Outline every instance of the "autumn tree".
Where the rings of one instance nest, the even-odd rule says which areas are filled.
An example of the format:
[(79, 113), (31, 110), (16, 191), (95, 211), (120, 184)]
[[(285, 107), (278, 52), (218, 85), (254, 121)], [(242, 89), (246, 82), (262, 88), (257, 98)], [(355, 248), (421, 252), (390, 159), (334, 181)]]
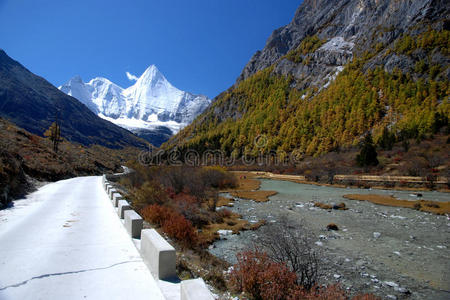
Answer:
[(392, 150), (392, 148), (395, 142), (395, 136), (386, 126), (383, 130), (382, 135), (378, 142), (379, 146), (384, 150)]
[(374, 166), (378, 165), (379, 162), (377, 158), (377, 154), (373, 141), (372, 136), (369, 132), (365, 137), (361, 145), (361, 149), (359, 154), (357, 155), (356, 160), (358, 165), (362, 167)]
[(45, 131), (44, 136), (48, 137), (52, 142), (53, 144), (53, 149), (56, 154), (58, 151), (58, 146), (61, 141), (61, 135), (60, 126), (56, 120), (55, 122), (53, 122), (49, 128)]

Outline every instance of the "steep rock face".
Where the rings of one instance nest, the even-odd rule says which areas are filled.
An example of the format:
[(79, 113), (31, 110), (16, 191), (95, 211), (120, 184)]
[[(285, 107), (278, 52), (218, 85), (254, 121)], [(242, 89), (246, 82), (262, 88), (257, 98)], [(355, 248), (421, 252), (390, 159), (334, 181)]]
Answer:
[(0, 116), (11, 121), (32, 133), (42, 135), (55, 119), (57, 111), (61, 125), (61, 135), (68, 140), (86, 145), (97, 144), (114, 148), (128, 146), (145, 146), (145, 142), (126, 130), (98, 117), (78, 100), (63, 93), (44, 79), (32, 73), (20, 64), (9, 57), (4, 51), (0, 49)]
[(97, 77), (86, 83), (78, 76), (74, 77), (70, 81), (59, 88), (63, 92), (78, 99), (99, 116), (130, 130), (157, 146), (161, 145), (161, 141), (166, 141), (171, 134), (175, 133), (193, 121), (195, 117), (204, 111), (212, 101), (205, 96), (193, 94), (180, 90), (173, 86), (155, 66), (151, 65), (131, 87), (124, 89), (105, 78)]
[[(324, 84), (324, 80), (316, 80), (320, 77), (324, 78), (334, 71), (331, 67), (337, 67), (345, 65), (354, 55), (360, 55), (366, 51), (370, 51), (378, 44), (382, 47), (389, 45), (403, 33), (411, 30), (416, 31), (422, 29), (413, 27), (420, 23), (424, 25), (430, 24), (437, 20), (443, 21), (433, 26), (441, 28), (448, 25), (449, 2), (441, 0), (394, 1), (390, 0), (345, 0), (341, 1), (325, 0), (305, 0), (298, 9), (291, 23), (274, 31), (267, 41), (265, 48), (255, 54), (244, 68), (237, 82), (239, 82), (261, 70), (274, 64), (278, 65), (274, 72), (285, 75), (292, 74), (297, 79), (315, 85)], [(306, 37), (314, 35), (327, 42), (328, 47), (323, 47), (315, 53), (311, 54), (312, 64), (306, 68), (302, 66), (296, 66), (282, 57), (290, 51), (294, 50)], [(402, 71), (407, 72), (414, 66), (407, 64), (402, 64), (391, 54), (380, 53), (374, 60), (377, 65), (388, 64), (387, 68), (391, 70), (395, 67), (400, 67)]]

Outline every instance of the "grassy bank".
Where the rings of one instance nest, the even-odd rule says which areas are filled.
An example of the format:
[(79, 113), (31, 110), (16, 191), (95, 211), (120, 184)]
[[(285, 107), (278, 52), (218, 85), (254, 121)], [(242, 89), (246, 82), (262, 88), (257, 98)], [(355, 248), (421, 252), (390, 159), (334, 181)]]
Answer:
[(391, 196), (387, 196), (371, 194), (350, 194), (342, 196), (347, 199), (362, 201), (367, 201), (379, 205), (383, 205), (387, 206), (409, 208), (441, 215), (450, 213), (450, 202), (444, 202), (425, 200), (420, 200), (414, 201), (397, 199), (397, 198)]

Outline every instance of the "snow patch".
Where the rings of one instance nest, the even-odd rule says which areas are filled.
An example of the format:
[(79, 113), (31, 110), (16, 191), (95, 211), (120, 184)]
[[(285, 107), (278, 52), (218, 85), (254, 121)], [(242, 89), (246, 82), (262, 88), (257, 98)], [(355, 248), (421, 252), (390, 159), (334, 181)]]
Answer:
[(351, 55), (352, 54), (352, 50), (354, 46), (353, 42), (344, 41), (346, 40), (342, 37), (338, 36), (339, 37), (334, 37), (332, 38), (318, 49), (321, 50), (342, 53), (350, 54)]

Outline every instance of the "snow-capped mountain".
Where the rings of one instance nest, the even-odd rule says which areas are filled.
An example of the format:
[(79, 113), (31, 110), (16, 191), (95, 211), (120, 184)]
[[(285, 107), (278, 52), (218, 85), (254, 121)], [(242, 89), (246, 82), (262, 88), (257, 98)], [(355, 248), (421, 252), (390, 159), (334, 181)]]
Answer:
[[(148, 131), (142, 136), (147, 137), (149, 131), (165, 132), (166, 137), (160, 139), (165, 140), (171, 135), (167, 132), (176, 133), (191, 122), (198, 115), (203, 112), (212, 101), (205, 96), (193, 94), (180, 90), (173, 86), (155, 66), (151, 64), (132, 86), (125, 89), (102, 77), (95, 78), (86, 83), (77, 75), (59, 88), (63, 92), (77, 99), (99, 116), (120, 126), (139, 134)], [(155, 144), (160, 144), (159, 141), (151, 140)], [(162, 126), (171, 130), (165, 130)]]

